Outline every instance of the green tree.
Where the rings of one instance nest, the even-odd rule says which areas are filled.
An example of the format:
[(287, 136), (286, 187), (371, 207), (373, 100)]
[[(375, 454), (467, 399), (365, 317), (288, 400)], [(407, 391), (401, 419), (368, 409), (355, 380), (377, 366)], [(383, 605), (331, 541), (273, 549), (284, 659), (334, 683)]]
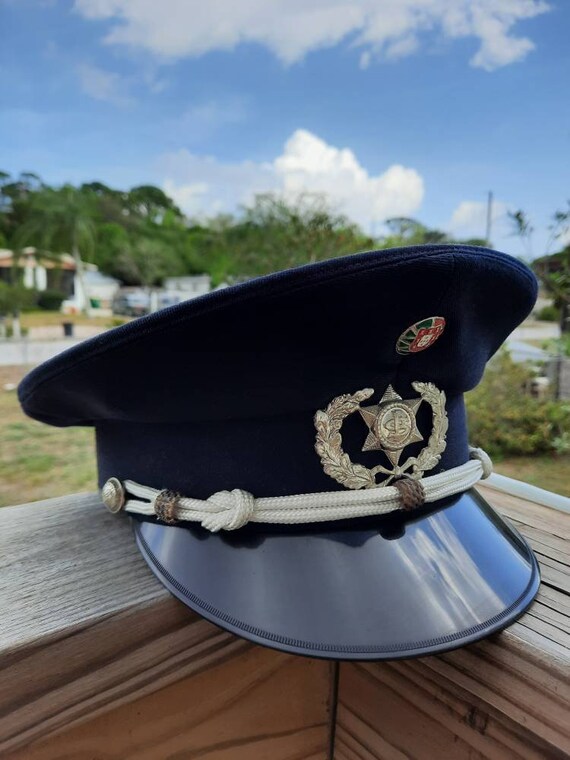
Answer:
[(567, 200), (566, 204), (566, 208), (556, 210), (552, 216), (551, 224), (548, 227), (550, 235), (546, 248), (547, 254), (550, 250), (552, 245), (557, 242), (562, 238), (566, 239), (570, 230), (570, 200)]
[[(570, 230), (570, 199), (565, 208), (554, 211), (549, 229), (550, 234), (546, 246), (546, 251), (545, 255), (534, 261), (532, 267), (545, 288), (553, 297), (555, 305), (559, 311), (561, 333), (570, 332), (570, 245), (558, 253), (550, 254), (551, 247), (562, 238), (565, 238)], [(529, 218), (524, 211), (520, 210), (509, 214), (513, 228), (513, 234), (517, 235), (526, 243), (529, 254), (531, 253), (530, 241), (534, 229)]]
[(115, 270), (119, 277), (128, 285), (140, 285), (147, 288), (161, 284), (162, 280), (167, 276), (181, 273), (180, 264), (177, 258), (161, 240), (148, 237), (140, 237), (131, 243), (130, 247), (124, 250), (118, 257), (115, 264)]
[(420, 222), (414, 219), (406, 217), (397, 217), (386, 220), (385, 225), (388, 230), (388, 235), (380, 239), (381, 247), (386, 248), (415, 245), (422, 245), (449, 242), (450, 238), (445, 232), (435, 229), (430, 229)]
[(22, 226), (24, 222), (30, 198), (45, 186), (37, 175), (30, 172), (22, 172), (16, 179), (6, 172), (0, 172), (0, 229), (8, 245), (12, 244), (12, 239)]
[(555, 306), (559, 314), (561, 333), (570, 333), (570, 245), (558, 253), (543, 257), (533, 262), (533, 269), (543, 284), (545, 288), (553, 298)]
[(295, 202), (286, 202), (282, 197), (269, 193), (256, 196), (254, 203), (245, 209), (239, 220), (217, 219), (217, 229), (210, 226), (212, 238), (208, 253), (209, 264), (214, 260), (218, 266), (224, 260), (227, 264), (226, 277), (252, 277), (326, 259), (372, 247), (374, 240), (363, 235), (357, 226), (348, 221), (346, 217), (331, 210), (322, 196), (309, 194), (300, 195)]
[(37, 296), (37, 291), (26, 288), (20, 281), (9, 283), (0, 281), (0, 316), (11, 315), (12, 319), (12, 329), (13, 337), (17, 339), (21, 337), (20, 316), (21, 310), (34, 306)]
[(65, 185), (58, 189), (43, 188), (32, 195), (29, 201), (26, 219), (17, 236), (20, 245), (33, 244), (41, 250), (59, 253), (69, 252), (73, 256), (79, 281), (85, 297), (87, 295), (85, 287), (83, 261), (88, 259), (93, 252), (95, 240), (94, 204), (92, 194), (69, 185)]
[(5, 214), (10, 211), (11, 205), (11, 201), (8, 194), (4, 190), (7, 185), (9, 184), (11, 177), (9, 173), (0, 170), (0, 214)]
[(116, 222), (102, 222), (97, 227), (97, 238), (94, 259), (94, 263), (104, 272), (112, 276), (121, 278), (121, 274), (119, 264), (121, 257), (129, 256), (132, 246), (128, 230), (123, 226)]
[(4, 194), (4, 187), (8, 182), (11, 176), (5, 172), (0, 171), (0, 247), (6, 247), (8, 240), (8, 232), (10, 219), (9, 215), (11, 208), (11, 202), (8, 196)]
[(507, 212), (507, 217), (511, 225), (511, 234), (515, 236), (519, 237), (524, 246), (527, 258), (532, 258), (532, 237), (534, 230), (534, 228), (528, 216), (524, 211), (520, 209), (514, 212), (510, 211)]
[(161, 189), (151, 185), (142, 185), (131, 189), (128, 193), (127, 200), (129, 207), (139, 215), (152, 221), (157, 222), (161, 221), (166, 212), (170, 211), (179, 217), (183, 216), (181, 212), (171, 199)]

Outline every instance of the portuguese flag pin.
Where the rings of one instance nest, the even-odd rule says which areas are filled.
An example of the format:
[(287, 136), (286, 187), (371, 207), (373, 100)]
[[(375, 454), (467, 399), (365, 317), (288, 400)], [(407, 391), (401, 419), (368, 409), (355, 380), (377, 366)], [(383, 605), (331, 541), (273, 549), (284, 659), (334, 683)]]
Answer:
[(404, 355), (419, 352), (425, 350), (433, 345), (443, 332), (446, 324), (445, 318), (440, 316), (433, 316), (419, 321), (407, 328), (400, 336), (396, 345), (396, 351), (400, 354)]

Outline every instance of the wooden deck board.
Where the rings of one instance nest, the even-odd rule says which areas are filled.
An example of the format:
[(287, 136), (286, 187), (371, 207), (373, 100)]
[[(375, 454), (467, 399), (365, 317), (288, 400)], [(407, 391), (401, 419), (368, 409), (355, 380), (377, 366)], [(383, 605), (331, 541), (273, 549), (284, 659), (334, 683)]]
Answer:
[(9, 755), (10, 760), (143, 760), (206, 758), (212, 760), (325, 760), (328, 740), (328, 662), (297, 658), (258, 647), (252, 647), (227, 661), (214, 663), (212, 667), (172, 684), (149, 695), (121, 705), (67, 731), (35, 743)]
[[(297, 760), (308, 757), (302, 747), (311, 747), (315, 757), (324, 758), (329, 737), (328, 714), (329, 663), (302, 659), (256, 647), (206, 622), (172, 597), (151, 573), (135, 546), (129, 521), (109, 515), (95, 493), (0, 509), (0, 756), (19, 758), (142, 758), (139, 739), (144, 734), (152, 760), (175, 752), (176, 742), (159, 732), (153, 742), (146, 737), (154, 720), (137, 730), (137, 710), (159, 713), (165, 700), (164, 718), (155, 721), (189, 741), (188, 733), (194, 726), (196, 752), (215, 758), (279, 758)], [(271, 676), (281, 694), (292, 696), (290, 707), (282, 703), (281, 720), (268, 716), (272, 686), (265, 683)], [(196, 722), (196, 704), (201, 711), (219, 712), (219, 723), (204, 721), (213, 733), (209, 737)], [(227, 740), (242, 748), (239, 755), (213, 737), (224, 731), (224, 720), (235, 721)], [(172, 711), (172, 699), (180, 699), (180, 683), (192, 697)], [(250, 684), (239, 711), (233, 705), (246, 681)], [(258, 719), (266, 714), (265, 733)], [(63, 729), (66, 744), (58, 743)], [(241, 713), (251, 710), (251, 721)]]
[(447, 757), (458, 760), (478, 758), (540, 760), (570, 758), (570, 515), (547, 508), (482, 486), (482, 494), (503, 513), (532, 544), (540, 564), (543, 581), (537, 599), (526, 614), (509, 629), (468, 647), (439, 656), (394, 663), (344, 664), (341, 669), (337, 718), (337, 760), (401, 760), (412, 757), (418, 760)]
[[(136, 722), (137, 710), (160, 709), (165, 698), (195, 689), (205, 694), (208, 673), (232, 674), (246, 663), (280, 682), (282, 692), (289, 679), (302, 691), (290, 693), (290, 700), (303, 706), (289, 722), (291, 739), (279, 738), (279, 723), (266, 716), (268, 734), (235, 713), (243, 730), (216, 744), (199, 727), (184, 733), (188, 715), (161, 713), (166, 729), (183, 733), (186, 743), (195, 741), (197, 755), (215, 758), (266, 757), (306, 760), (325, 757), (328, 665), (259, 649), (205, 622), (171, 597), (152, 575), (136, 549), (128, 522), (107, 514), (95, 494), (83, 494), (0, 510), (0, 756), (19, 758), (56, 758), (58, 734), (74, 741), (75, 757), (97, 758), (90, 736), (120, 732), (124, 744), (107, 744), (105, 757), (145, 757), (131, 747), (141, 747)], [(482, 486), (481, 491), (534, 544), (544, 580), (533, 607), (509, 629), (482, 642), (440, 656), (396, 663), (342, 664), (340, 669), (336, 756), (337, 760), (473, 758), (570, 758), (570, 516)], [(163, 733), (156, 741), (153, 758), (184, 756), (180, 745)], [(264, 710), (272, 692), (260, 683), (251, 686), (251, 709)], [(316, 676), (317, 690), (308, 689), (304, 667)], [(232, 716), (233, 697), (219, 705)], [(231, 743), (244, 749), (231, 754)], [(276, 751), (279, 741), (284, 742), (282, 755)]]

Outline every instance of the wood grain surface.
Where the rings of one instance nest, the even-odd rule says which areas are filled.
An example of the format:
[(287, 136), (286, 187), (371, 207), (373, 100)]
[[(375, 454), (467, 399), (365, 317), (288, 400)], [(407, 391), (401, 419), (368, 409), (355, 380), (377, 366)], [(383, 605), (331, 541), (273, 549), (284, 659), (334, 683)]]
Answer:
[(149, 571), (135, 546), (128, 520), (118, 519), (106, 512), (96, 494), (73, 496), (0, 510), (0, 756), (9, 749), (123, 704), (244, 651), (251, 646), (199, 618), (170, 596)]
[(187, 760), (197, 758), (212, 760), (326, 760), (328, 756), (329, 690), (329, 663), (290, 656), (255, 646), (224, 663), (220, 663), (147, 696), (121, 706), (88, 722), (9, 755), (10, 760)]
[[(335, 714), (331, 692), (334, 669), (328, 663), (293, 657), (250, 645), (205, 622), (174, 600), (153, 577), (136, 549), (128, 521), (107, 514), (96, 495), (78, 495), (0, 510), (0, 757), (16, 760), (115, 760), (119, 758), (237, 760), (314, 760), (327, 757), (328, 733)], [(570, 516), (483, 487), (484, 495), (529, 538), (541, 565), (543, 582), (537, 599), (529, 611), (507, 630), (477, 644), (436, 657), (393, 663), (343, 663), (340, 668), (334, 757), (339, 760), (402, 759), (430, 760), (570, 758)]]
[(408, 757), (417, 760), (472, 760), (476, 758), (541, 760), (570, 757), (570, 603), (569, 590), (570, 540), (570, 516), (508, 495), (482, 487), (483, 495), (512, 521), (532, 544), (541, 566), (542, 584), (537, 599), (527, 613), (510, 628), (479, 643), (442, 655), (403, 662), (359, 664), (345, 663), (341, 666), (336, 729), (335, 760), (403, 760)]

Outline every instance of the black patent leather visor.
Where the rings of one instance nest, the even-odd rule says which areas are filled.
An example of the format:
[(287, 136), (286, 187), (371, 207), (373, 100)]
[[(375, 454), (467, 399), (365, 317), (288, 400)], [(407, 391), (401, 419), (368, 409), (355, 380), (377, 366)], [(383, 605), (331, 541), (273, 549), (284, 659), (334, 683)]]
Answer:
[(537, 563), (526, 541), (496, 513), (478, 493), (471, 490), (411, 517), (399, 513), (363, 520), (294, 527), (251, 525), (233, 533), (211, 534), (199, 527), (175, 527), (135, 521), (136, 538), (141, 552), (156, 576), (176, 597), (205, 618), (248, 640), (292, 653), (335, 659), (378, 660), (428, 655), (465, 645), (506, 627), (527, 609), (537, 592), (540, 580)]

